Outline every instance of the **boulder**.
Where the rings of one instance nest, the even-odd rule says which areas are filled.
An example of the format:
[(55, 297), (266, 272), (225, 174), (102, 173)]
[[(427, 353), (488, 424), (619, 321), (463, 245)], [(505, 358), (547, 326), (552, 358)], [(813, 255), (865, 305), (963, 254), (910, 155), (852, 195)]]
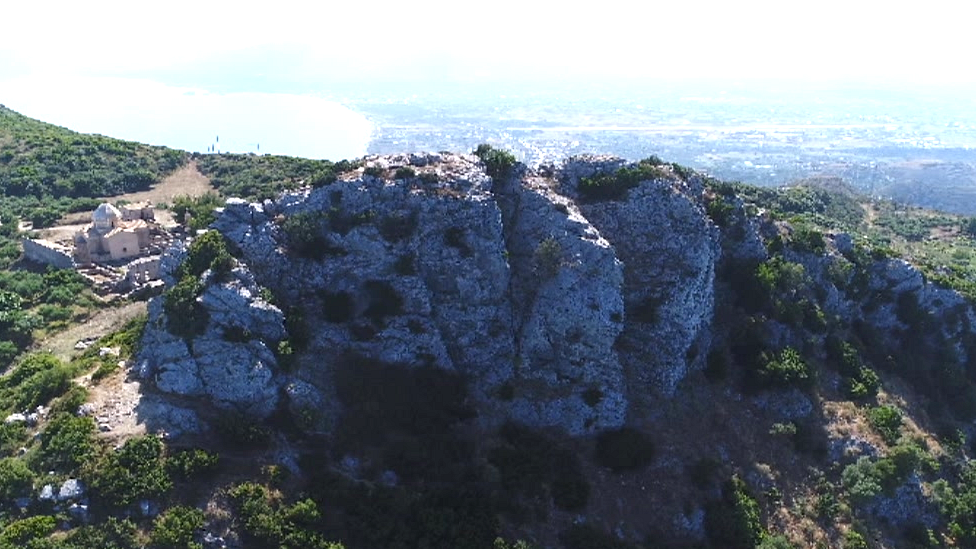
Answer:
[(57, 501), (61, 502), (81, 499), (86, 494), (86, 487), (84, 483), (77, 479), (72, 478), (65, 481), (59, 488), (56, 498)]

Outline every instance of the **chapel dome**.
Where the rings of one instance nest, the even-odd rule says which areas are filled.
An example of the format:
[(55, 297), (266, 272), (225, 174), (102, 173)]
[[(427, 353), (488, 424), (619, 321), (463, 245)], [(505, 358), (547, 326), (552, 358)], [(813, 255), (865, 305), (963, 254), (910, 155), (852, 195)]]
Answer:
[(103, 203), (96, 208), (92, 215), (93, 224), (96, 230), (102, 231), (106, 231), (114, 228), (118, 220), (121, 219), (121, 212), (114, 206), (108, 203)]

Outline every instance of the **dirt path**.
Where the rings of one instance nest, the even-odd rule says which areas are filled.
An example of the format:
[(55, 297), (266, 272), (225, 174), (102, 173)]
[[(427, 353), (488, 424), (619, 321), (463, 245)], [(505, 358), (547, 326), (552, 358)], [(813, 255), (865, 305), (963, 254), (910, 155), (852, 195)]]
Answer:
[(861, 206), (865, 212), (866, 216), (866, 222), (869, 227), (873, 227), (874, 223), (877, 218), (877, 213), (872, 203), (868, 202), (869, 203), (862, 203)]
[[(160, 204), (172, 204), (174, 198), (178, 196), (185, 196), (196, 197), (215, 190), (211, 184), (209, 179), (199, 171), (195, 162), (191, 161), (186, 165), (178, 169), (163, 179), (149, 190), (126, 194), (107, 198), (109, 202), (125, 201), (130, 203), (144, 201), (156, 206)], [(41, 235), (45, 238), (63, 239), (74, 234), (75, 230), (85, 227), (91, 220), (91, 212), (79, 212), (65, 215), (59, 222), (59, 226), (48, 229)], [(164, 226), (170, 226), (174, 223), (170, 211), (156, 209), (155, 213), (157, 221)]]
[[(89, 374), (74, 381), (89, 389), (88, 413), (97, 421), (103, 436), (121, 441), (136, 435), (146, 434), (145, 417), (140, 418), (137, 411), (146, 409), (139, 381), (127, 379), (127, 368), (122, 368), (97, 384), (92, 384)], [(122, 327), (129, 321), (146, 313), (147, 302), (133, 302), (122, 306), (100, 310), (86, 321), (61, 332), (54, 334), (39, 342), (35, 348), (51, 352), (66, 362), (83, 351), (74, 348), (78, 341), (102, 337)]]
[(120, 328), (128, 321), (146, 312), (147, 302), (134, 302), (122, 306), (98, 311), (86, 321), (61, 332), (52, 335), (38, 343), (36, 348), (41, 350), (50, 351), (62, 360), (70, 360), (78, 351), (74, 347), (79, 340), (100, 337)]
[[(133, 376), (128, 365), (122, 364), (118, 370), (98, 382), (93, 383), (90, 374), (77, 378), (74, 382), (87, 388), (89, 395), (85, 413), (96, 421), (101, 437), (121, 443), (132, 437), (160, 431), (173, 432), (179, 429), (182, 417), (174, 414), (172, 404), (153, 392), (146, 393), (137, 377)], [(146, 313), (146, 302), (134, 302), (123, 306), (99, 311), (86, 322), (54, 335), (39, 344), (39, 348), (51, 351), (64, 361), (81, 352), (73, 347), (80, 340), (104, 336), (122, 327), (128, 321)], [(109, 355), (108, 360), (118, 360)]]
[[(137, 202), (144, 201), (156, 206), (160, 204), (171, 205), (175, 197), (182, 196), (196, 197), (215, 190), (207, 177), (200, 173), (195, 162), (191, 161), (186, 165), (178, 169), (162, 180), (150, 190), (122, 195), (114, 198), (113, 200), (124, 200), (130, 202)], [(165, 227), (172, 227), (175, 223), (170, 211), (156, 208), (155, 212), (156, 222)]]
[(199, 196), (214, 190), (208, 178), (200, 173), (195, 162), (191, 162), (173, 172), (148, 191), (144, 191), (122, 195), (113, 198), (113, 200), (124, 200), (130, 202), (146, 201), (154, 205), (161, 203), (171, 203), (176, 196)]

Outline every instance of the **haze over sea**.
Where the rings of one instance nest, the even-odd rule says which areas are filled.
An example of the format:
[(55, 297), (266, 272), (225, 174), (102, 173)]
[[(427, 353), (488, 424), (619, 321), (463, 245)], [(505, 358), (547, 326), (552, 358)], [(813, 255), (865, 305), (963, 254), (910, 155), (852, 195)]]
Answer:
[(258, 92), (216, 92), (188, 87), (176, 87), (145, 79), (94, 77), (27, 77), (0, 82), (0, 103), (25, 115), (85, 133), (96, 133), (118, 138), (206, 153), (211, 145), (221, 152), (254, 152), (336, 160), (361, 156), (366, 153), (372, 126), (365, 117), (338, 103), (314, 95)]

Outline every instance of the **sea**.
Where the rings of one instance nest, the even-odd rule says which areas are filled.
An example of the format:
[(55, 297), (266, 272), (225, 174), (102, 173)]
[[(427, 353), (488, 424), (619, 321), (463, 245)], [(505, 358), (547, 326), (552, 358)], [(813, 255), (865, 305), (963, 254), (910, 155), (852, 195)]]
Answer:
[(272, 154), (335, 160), (360, 157), (366, 154), (373, 127), (367, 118), (336, 101), (312, 94), (253, 92), (219, 92), (167, 85), (150, 80), (100, 77), (58, 77), (46, 76), (0, 81), (0, 103), (27, 116), (82, 132), (197, 152), (222, 152)]

